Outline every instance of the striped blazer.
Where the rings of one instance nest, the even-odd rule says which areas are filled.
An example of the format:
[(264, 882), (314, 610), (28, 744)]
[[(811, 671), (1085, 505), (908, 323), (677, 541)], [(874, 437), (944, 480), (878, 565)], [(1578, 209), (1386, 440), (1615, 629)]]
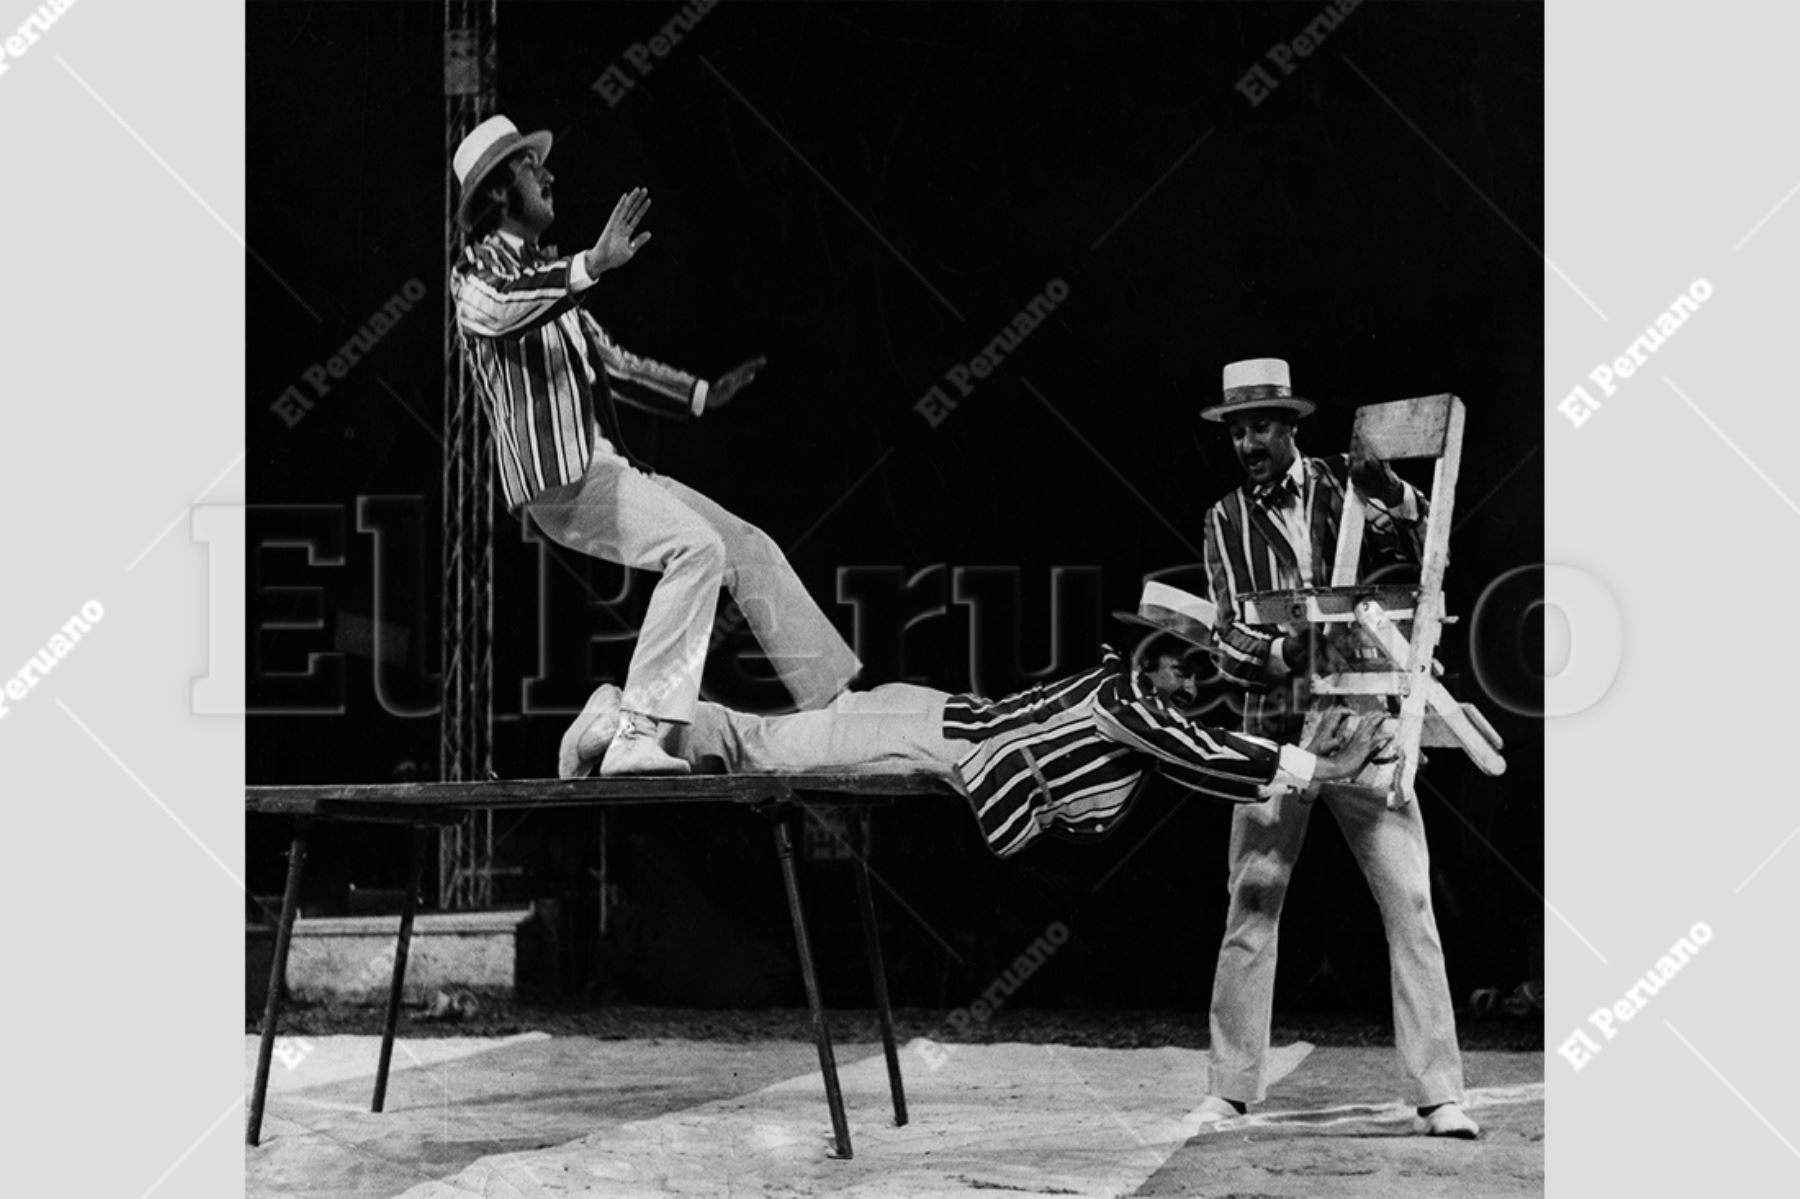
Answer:
[[(1212, 505), (1205, 518), (1203, 550), (1211, 600), (1219, 607), (1218, 664), (1226, 681), (1248, 690), (1244, 700), (1244, 728), (1252, 733), (1287, 741), (1296, 734), (1306, 706), (1307, 674), (1303, 670), (1288, 678), (1270, 671), (1270, 648), (1280, 629), (1252, 626), (1237, 618), (1237, 597), (1249, 592), (1329, 585), (1349, 470), (1347, 454), (1329, 458), (1301, 458), (1302, 480), (1300, 499), (1311, 541), (1311, 577), (1301, 578), (1296, 552), (1278, 522), (1243, 485)], [(1419, 561), (1422, 545), (1422, 520), (1428, 508), (1424, 496), (1404, 482), (1405, 497), (1394, 509), (1364, 497), (1365, 533), (1359, 579), (1369, 579), (1380, 567)]]
[(491, 423), (501, 484), (509, 508), (516, 509), (550, 488), (580, 479), (596, 455), (630, 458), (620, 436), (614, 398), (664, 416), (696, 415), (704, 400), (705, 386), (688, 373), (623, 351), (581, 304), (588, 290), (572, 291), (573, 257), (556, 258), (553, 248), (514, 246), (498, 232), (468, 246), (451, 272), (451, 287), (462, 353), (482, 392)]
[(1239, 803), (1262, 800), (1282, 763), (1302, 752), (1258, 738), (1224, 732), (1193, 722), (1165, 702), (1152, 685), (1117, 652), (1107, 646), (1102, 664), (1086, 672), (993, 701), (972, 695), (953, 695), (944, 706), (943, 736), (976, 743), (956, 769), (988, 845), (1000, 858), (1014, 855), (1048, 831), (1088, 840), (1109, 831), (1126, 815), (1144, 777), (1156, 770), (1187, 789)]

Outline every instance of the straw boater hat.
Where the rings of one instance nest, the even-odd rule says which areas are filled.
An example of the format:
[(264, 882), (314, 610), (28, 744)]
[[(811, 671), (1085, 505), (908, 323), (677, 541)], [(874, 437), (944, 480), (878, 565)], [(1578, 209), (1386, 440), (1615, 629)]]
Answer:
[(1227, 363), (1223, 369), (1223, 402), (1203, 409), (1202, 419), (1224, 423), (1240, 412), (1259, 410), (1279, 410), (1293, 420), (1312, 414), (1316, 406), (1311, 401), (1292, 394), (1288, 362), (1277, 358), (1260, 358)]
[(1152, 581), (1145, 583), (1137, 612), (1114, 611), (1113, 616), (1122, 621), (1147, 627), (1178, 638), (1200, 648), (1210, 647), (1217, 618), (1217, 607), (1208, 600), (1162, 583)]
[(513, 121), (503, 116), (496, 115), (480, 123), (465, 136), (454, 153), (452, 165), (459, 187), (457, 218), (460, 227), (466, 231), (473, 225), (473, 202), (481, 193), (482, 185), (487, 175), (514, 153), (522, 149), (535, 149), (541, 158), (547, 158), (554, 140), (548, 131), (541, 130), (528, 135), (521, 135)]

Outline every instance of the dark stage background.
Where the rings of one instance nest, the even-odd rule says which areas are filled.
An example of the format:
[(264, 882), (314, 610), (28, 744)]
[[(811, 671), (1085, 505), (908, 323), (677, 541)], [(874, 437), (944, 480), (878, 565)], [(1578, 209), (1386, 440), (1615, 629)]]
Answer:
[[(566, 252), (591, 244), (623, 189), (650, 187), (652, 243), (588, 302), (624, 346), (710, 376), (759, 352), (770, 366), (732, 407), (689, 425), (624, 413), (633, 450), (771, 531), (869, 663), (865, 685), (901, 678), (994, 694), (1089, 665), (1150, 572), (1199, 587), (1200, 516), (1239, 477), (1222, 432), (1197, 420), (1228, 359), (1282, 355), (1322, 413), (1302, 430), (1304, 450), (1340, 451), (1355, 405), (1454, 390), (1470, 409), (1444, 657), (1460, 696), (1479, 700), (1506, 738), (1509, 774), (1492, 780), (1445, 750), (1425, 770), (1438, 913), (1455, 995), (1542, 975), (1543, 746), (1536, 721), (1510, 713), (1469, 672), (1471, 637), (1515, 708), (1535, 702), (1542, 640), (1529, 605), (1541, 592), (1542, 13), (1534, 5), (1365, 3), (1285, 76), (1268, 51), (1304, 32), (1325, 5), (809, 5), (729, 2), (711, 11), (645, 74), (626, 55), (680, 12), (676, 5), (501, 3), (498, 29), (500, 112), (556, 134), (556, 240)], [(251, 782), (381, 781), (436, 764), (444, 183), (441, 5), (255, 3), (249, 7), (249, 246), (249, 326)], [(1226, 811), (1155, 783), (1114, 836), (1095, 848), (1043, 843), (1010, 863), (993, 860), (957, 802), (920, 800), (877, 817), (873, 857), (897, 1003), (962, 1004), (1058, 920), (1072, 936), (1012, 1001), (1020, 1005), (1205, 1007), (1224, 909)], [(763, 823), (739, 811), (614, 815), (609, 832), (621, 923), (603, 947), (596, 935), (598, 818), (544, 813), (502, 827), (497, 895), (507, 905), (553, 899), (562, 993), (702, 1004), (799, 1002), (778, 875)], [(547, 776), (563, 726), (597, 682), (621, 677), (652, 580), (545, 549), (497, 514), (497, 769), (506, 776)], [(1372, 900), (1329, 815), (1319, 811), (1287, 903), (1278, 1004), (1387, 1017), (1386, 947)], [(327, 829), (315, 835), (306, 910), (342, 911), (348, 887), (402, 886), (402, 837)], [(803, 874), (832, 1003), (868, 1003), (845, 862), (813, 860)], [(1055, 280), (1069, 289), (1050, 317), (965, 399), (946, 382)], [(305, 380), (414, 278), (428, 293), (324, 396)], [(741, 632), (721, 643), (707, 667), (713, 697), (756, 708), (778, 703)], [(247, 841), (252, 889), (280, 891), (281, 830), (254, 822)], [(936, 384), (959, 402), (935, 428), (914, 406)], [(292, 426), (270, 407), (293, 385), (315, 402)], [(591, 85), (613, 65), (635, 84), (612, 104)], [(1256, 104), (1236, 85), (1258, 65), (1278, 84)], [(387, 661), (374, 661), (372, 620), (399, 635)], [(1473, 626), (1476, 597), (1521, 567), (1494, 595)]]

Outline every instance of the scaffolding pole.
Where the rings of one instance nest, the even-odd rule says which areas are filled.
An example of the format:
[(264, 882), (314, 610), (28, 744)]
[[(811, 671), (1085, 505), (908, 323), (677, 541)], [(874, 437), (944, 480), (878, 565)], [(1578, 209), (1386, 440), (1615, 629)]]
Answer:
[[(440, 778), (447, 781), (485, 780), (493, 774), (493, 509), (490, 431), (481, 413), (482, 399), (460, 351), (453, 303), (446, 285), (444, 314), (444, 409), (442, 663)], [(444, 25), (446, 280), (465, 243), (456, 219), (457, 189), (448, 165), (460, 140), (495, 110), (497, 0), (446, 0)], [(493, 812), (477, 811), (442, 831), (439, 846), (439, 904), (442, 909), (484, 908), (492, 903)]]

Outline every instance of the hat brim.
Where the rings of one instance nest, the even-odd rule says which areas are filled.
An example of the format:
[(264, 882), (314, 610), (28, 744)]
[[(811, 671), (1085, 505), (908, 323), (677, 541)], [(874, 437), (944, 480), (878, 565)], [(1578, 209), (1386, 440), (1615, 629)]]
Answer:
[(466, 232), (473, 226), (476, 202), (481, 195), (488, 176), (511, 156), (523, 149), (535, 149), (541, 158), (548, 158), (553, 142), (553, 136), (548, 130), (541, 130), (528, 134), (512, 134), (499, 140), (478, 160), (461, 186), (456, 216), (459, 227)]
[(1236, 415), (1249, 412), (1274, 410), (1287, 413), (1297, 418), (1303, 418), (1310, 415), (1317, 409), (1312, 401), (1298, 397), (1260, 399), (1235, 403), (1222, 403), (1201, 410), (1202, 419), (1218, 423), (1222, 423)]
[(1110, 614), (1117, 620), (1149, 629), (1187, 643), (1197, 650), (1206, 650), (1211, 648), (1214, 632), (1211, 628), (1197, 621), (1187, 622), (1192, 631), (1145, 619), (1134, 612), (1115, 611)]

